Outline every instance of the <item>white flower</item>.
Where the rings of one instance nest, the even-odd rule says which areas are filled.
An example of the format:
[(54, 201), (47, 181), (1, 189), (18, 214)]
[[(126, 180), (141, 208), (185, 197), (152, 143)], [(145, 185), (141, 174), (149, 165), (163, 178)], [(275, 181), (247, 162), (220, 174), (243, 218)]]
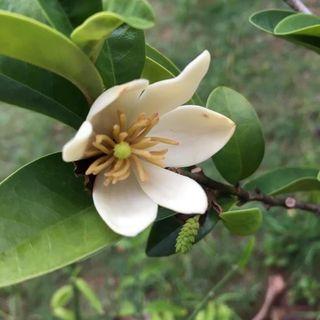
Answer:
[(234, 132), (235, 124), (225, 116), (202, 107), (193, 105), (181, 106), (190, 100), (208, 69), (210, 62), (210, 55), (208, 51), (204, 51), (175, 78), (151, 84), (146, 80), (141, 79), (111, 88), (103, 93), (93, 104), (86, 119), (74, 137), (63, 148), (63, 161), (71, 162), (86, 158), (93, 159), (86, 173), (97, 175), (93, 189), (93, 200), (98, 213), (110, 228), (121, 235), (134, 236), (149, 226), (156, 218), (158, 205), (162, 206), (183, 214), (201, 214), (206, 211), (208, 204), (206, 194), (200, 185), (191, 179), (168, 170), (164, 167), (186, 167), (200, 163), (208, 159), (226, 144)]

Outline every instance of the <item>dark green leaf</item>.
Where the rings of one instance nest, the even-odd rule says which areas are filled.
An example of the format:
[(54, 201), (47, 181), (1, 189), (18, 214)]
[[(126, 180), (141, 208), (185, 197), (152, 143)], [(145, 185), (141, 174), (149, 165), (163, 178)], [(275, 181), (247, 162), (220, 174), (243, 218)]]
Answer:
[[(183, 225), (183, 221), (176, 216), (172, 216), (165, 219), (160, 220), (154, 223), (150, 232), (147, 245), (146, 252), (148, 256), (153, 257), (157, 257), (168, 256), (176, 253), (175, 245), (177, 237)], [(215, 212), (211, 212), (204, 217), (204, 221), (200, 218), (200, 227), (196, 242), (200, 241), (204, 237), (210, 232), (219, 220), (218, 216)]]
[(84, 191), (82, 179), (76, 178), (73, 172), (73, 165), (65, 163), (61, 160), (61, 154), (55, 154), (40, 159), (24, 167), (2, 182), (0, 186), (0, 280), (0, 286), (6, 286), (50, 272), (83, 258), (116, 241), (119, 237), (112, 232), (100, 218), (93, 206), (91, 195)]
[(102, 1), (100, 0), (58, 0), (69, 18), (69, 19), (74, 27), (78, 26), (79, 25), (90, 16), (97, 12), (102, 11)]
[(39, 4), (38, 0), (0, 0), (0, 9), (25, 15), (26, 16), (33, 18), (39, 21), (45, 23), (49, 24), (48, 23), (47, 17), (46, 17), (44, 12)]
[(120, 15), (124, 22), (133, 27), (139, 29), (147, 29), (153, 27), (155, 18), (153, 10), (149, 3), (145, 0), (130, 0), (130, 3), (128, 3), (128, 0), (103, 0), (103, 10), (111, 12)]
[(300, 168), (282, 168), (276, 169), (259, 176), (256, 178), (250, 181), (243, 186), (247, 190), (253, 190), (257, 189), (266, 194), (271, 195), (275, 195), (294, 192), (305, 191), (320, 190), (320, 182), (317, 177), (319, 170), (310, 168)]
[(49, 27), (32, 19), (16, 14), (5, 11), (0, 11), (0, 54), (1, 54), (27, 62), (46, 69), (64, 77), (76, 85), (84, 94), (89, 101), (93, 101), (103, 90), (103, 85), (102, 80), (96, 68), (82, 51), (66, 37)]
[(47, 19), (51, 25), (53, 27), (64, 34), (68, 36), (69, 36), (73, 29), (71, 24), (65, 12), (61, 6), (58, 0), (37, 0), (43, 11)]
[(293, 11), (279, 10), (264, 10), (266, 11), (261, 11), (253, 14), (250, 18), (249, 21), (256, 27), (266, 32), (273, 34), (273, 32), (278, 23), (285, 18), (291, 15), (295, 14), (295, 12)]
[(120, 84), (136, 79), (140, 78), (145, 62), (145, 49), (144, 32), (130, 27), (126, 25), (124, 25), (114, 31), (110, 37), (106, 40), (102, 50), (98, 59), (96, 65), (104, 81), (105, 87), (111, 87), (115, 85)]
[(319, 18), (311, 15), (298, 14), (292, 11), (272, 10), (268, 10), (266, 11), (259, 12), (250, 17), (250, 21), (253, 25), (262, 30), (294, 43), (308, 48), (320, 54), (319, 24)]
[(260, 122), (255, 111), (249, 102), (239, 93), (227, 87), (217, 87), (210, 95), (207, 102), (207, 107), (215, 111), (223, 114), (233, 120), (236, 124), (236, 129), (234, 135), (223, 149), (218, 152), (213, 158), (216, 167), (223, 177), (229, 182), (233, 184), (251, 175), (259, 167), (264, 155), (264, 140)]
[(77, 129), (88, 112), (89, 107), (82, 93), (73, 85), (68, 81), (61, 77), (52, 73), (26, 63), (6, 57), (0, 56), (0, 100), (7, 103), (32, 110), (54, 118)]
[(255, 233), (260, 227), (262, 223), (262, 214), (259, 208), (251, 208), (249, 209), (237, 210), (224, 212), (219, 216), (228, 230), (233, 234), (241, 236), (247, 236)]
[(148, 44), (146, 44), (146, 55), (150, 58), (158, 63), (168, 70), (172, 75), (177, 76), (179, 75), (180, 71), (178, 67), (167, 57), (165, 56), (159, 51), (155, 48)]

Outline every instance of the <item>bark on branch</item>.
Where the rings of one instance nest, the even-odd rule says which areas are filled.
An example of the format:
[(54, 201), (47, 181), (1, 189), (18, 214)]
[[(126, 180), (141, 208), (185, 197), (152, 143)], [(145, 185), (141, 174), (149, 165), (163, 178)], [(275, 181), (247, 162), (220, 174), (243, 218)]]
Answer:
[(257, 190), (255, 191), (248, 191), (244, 189), (239, 186), (235, 186), (222, 183), (211, 179), (207, 177), (201, 172), (197, 173), (188, 172), (177, 168), (177, 172), (190, 178), (196, 181), (201, 185), (206, 188), (215, 191), (219, 191), (221, 194), (232, 195), (238, 198), (239, 202), (244, 204), (245, 203), (256, 201), (264, 204), (267, 208), (274, 207), (282, 207), (288, 209), (298, 209), (311, 212), (319, 216), (320, 218), (320, 204), (309, 203), (307, 202), (299, 201), (294, 197), (281, 197), (271, 196), (264, 194)]
[(286, 3), (294, 10), (298, 12), (309, 14), (312, 14), (312, 11), (301, 1), (303, 0), (282, 0)]

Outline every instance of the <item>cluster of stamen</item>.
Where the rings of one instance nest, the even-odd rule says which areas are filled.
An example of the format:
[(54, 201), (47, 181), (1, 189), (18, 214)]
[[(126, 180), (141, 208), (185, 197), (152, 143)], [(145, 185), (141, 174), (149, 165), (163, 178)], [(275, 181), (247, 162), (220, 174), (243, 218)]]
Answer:
[(145, 113), (141, 113), (135, 121), (129, 125), (127, 123), (127, 117), (122, 111), (117, 111), (118, 123), (113, 126), (111, 135), (97, 134), (92, 144), (92, 148), (86, 157), (98, 157), (87, 169), (86, 175), (96, 175), (105, 170), (105, 185), (113, 184), (126, 179), (130, 176), (132, 167), (134, 166), (138, 176), (141, 181), (146, 181), (148, 176), (143, 166), (143, 160), (160, 167), (164, 167), (164, 160), (168, 149), (154, 150), (148, 150), (160, 143), (171, 145), (178, 145), (176, 141), (160, 137), (148, 137), (146, 136), (150, 131), (159, 121), (159, 115), (156, 113), (148, 117)]

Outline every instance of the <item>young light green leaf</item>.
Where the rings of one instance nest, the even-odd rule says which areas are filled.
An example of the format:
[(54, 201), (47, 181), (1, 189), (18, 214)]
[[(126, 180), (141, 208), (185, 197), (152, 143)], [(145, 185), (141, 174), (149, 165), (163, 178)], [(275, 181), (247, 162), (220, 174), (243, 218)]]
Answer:
[(298, 35), (311, 36), (320, 37), (320, 17), (308, 14), (299, 13), (297, 14), (291, 15), (281, 20), (276, 26), (274, 30), (274, 35)]
[[(183, 225), (183, 221), (179, 220), (176, 216), (171, 216), (161, 220), (156, 221), (153, 225), (149, 235), (146, 251), (147, 255), (153, 257), (157, 257), (168, 256), (176, 253), (175, 244), (176, 246), (176, 240)], [(196, 242), (200, 241), (203, 238), (211, 231), (219, 220), (218, 215), (212, 211), (204, 217), (206, 219), (202, 220), (200, 218), (200, 228), (196, 240)]]
[(80, 278), (76, 278), (75, 280), (75, 284), (79, 291), (80, 291), (90, 304), (93, 309), (99, 314), (101, 315), (104, 314), (103, 306), (102, 305), (99, 299), (94, 292), (90, 287), (87, 282)]
[(255, 111), (249, 102), (239, 93), (227, 87), (217, 87), (210, 95), (207, 102), (207, 107), (214, 111), (221, 113), (233, 120), (236, 125), (236, 129), (234, 135), (223, 149), (213, 156), (213, 159), (217, 169), (226, 180), (231, 183), (235, 183), (251, 175), (259, 167), (264, 155), (265, 144), (260, 122)]
[(122, 18), (124, 22), (133, 27), (137, 29), (146, 29), (150, 28), (154, 26), (155, 15), (151, 6), (146, 0), (130, 0), (129, 4), (127, 0), (103, 0), (103, 9), (106, 11), (112, 12), (118, 15)]
[(61, 154), (54, 154), (42, 158), (23, 167), (0, 184), (0, 224), (1, 228), (0, 239), (0, 287), (11, 285), (52, 271), (84, 258), (93, 253), (117, 241), (119, 237), (110, 230), (101, 219), (94, 208), (90, 194), (85, 191), (82, 179), (76, 177), (73, 172), (73, 165), (64, 163), (61, 158)]
[[(107, 1), (105, 4), (105, 11), (97, 13), (91, 16), (75, 29), (71, 35), (71, 39), (80, 47), (84, 50), (91, 60), (96, 61), (105, 42), (114, 30), (124, 23), (136, 29), (146, 29), (152, 27), (154, 23), (154, 19), (152, 11), (147, 2), (140, 0), (132, 0), (130, 3), (117, 0), (118, 1)], [(150, 16), (146, 13), (150, 12)]]
[(69, 39), (53, 29), (37, 21), (24, 16), (0, 10), (0, 54), (1, 54), (27, 62), (61, 75), (76, 85), (84, 94), (88, 101), (92, 102), (103, 90), (103, 85), (102, 80), (97, 70), (85, 54), (74, 44)]
[(132, 80), (139, 79), (143, 70), (145, 61), (145, 47), (144, 32), (133, 28), (127, 25), (123, 25), (115, 30), (105, 42), (96, 63), (96, 65), (104, 81), (105, 86), (108, 88), (120, 84), (128, 82)]
[(69, 36), (73, 29), (73, 28), (65, 12), (60, 4), (58, 0), (37, 0), (39, 4), (42, 9), (45, 16), (49, 22), (51, 26), (67, 36)]
[(83, 95), (72, 83), (61, 77), (45, 70), (18, 60), (2, 56), (0, 58), (0, 101), (4, 102), (38, 112), (54, 118), (74, 128), (78, 128), (88, 112), (89, 107)]
[(71, 39), (89, 56), (92, 61), (96, 61), (97, 58), (103, 46), (104, 42), (111, 34), (111, 33), (123, 23), (123, 20), (117, 15), (113, 13), (109, 12), (100, 12), (90, 17), (74, 30), (71, 35)]
[(252, 15), (249, 20), (251, 24), (260, 29), (266, 32), (273, 34), (275, 28), (280, 21), (289, 16), (295, 14), (295, 12), (293, 11), (281, 10), (274, 9), (272, 10), (266, 10), (257, 12)]
[(223, 212), (220, 216), (224, 224), (229, 231), (233, 234), (241, 236), (247, 236), (255, 233), (260, 227), (262, 223), (262, 219), (263, 217), (260, 209), (256, 208), (249, 208), (251, 209), (236, 210)]
[(292, 167), (294, 168), (280, 168), (267, 172), (248, 182), (243, 186), (247, 190), (253, 190), (257, 189), (266, 194), (271, 195), (276, 195), (294, 192), (305, 191), (320, 190), (320, 182), (317, 177), (318, 173), (318, 169)]
[(63, 307), (67, 304), (69, 303), (73, 296), (73, 289), (71, 285), (65, 285), (58, 289), (53, 295), (50, 302), (51, 308), (55, 309), (58, 308)]

